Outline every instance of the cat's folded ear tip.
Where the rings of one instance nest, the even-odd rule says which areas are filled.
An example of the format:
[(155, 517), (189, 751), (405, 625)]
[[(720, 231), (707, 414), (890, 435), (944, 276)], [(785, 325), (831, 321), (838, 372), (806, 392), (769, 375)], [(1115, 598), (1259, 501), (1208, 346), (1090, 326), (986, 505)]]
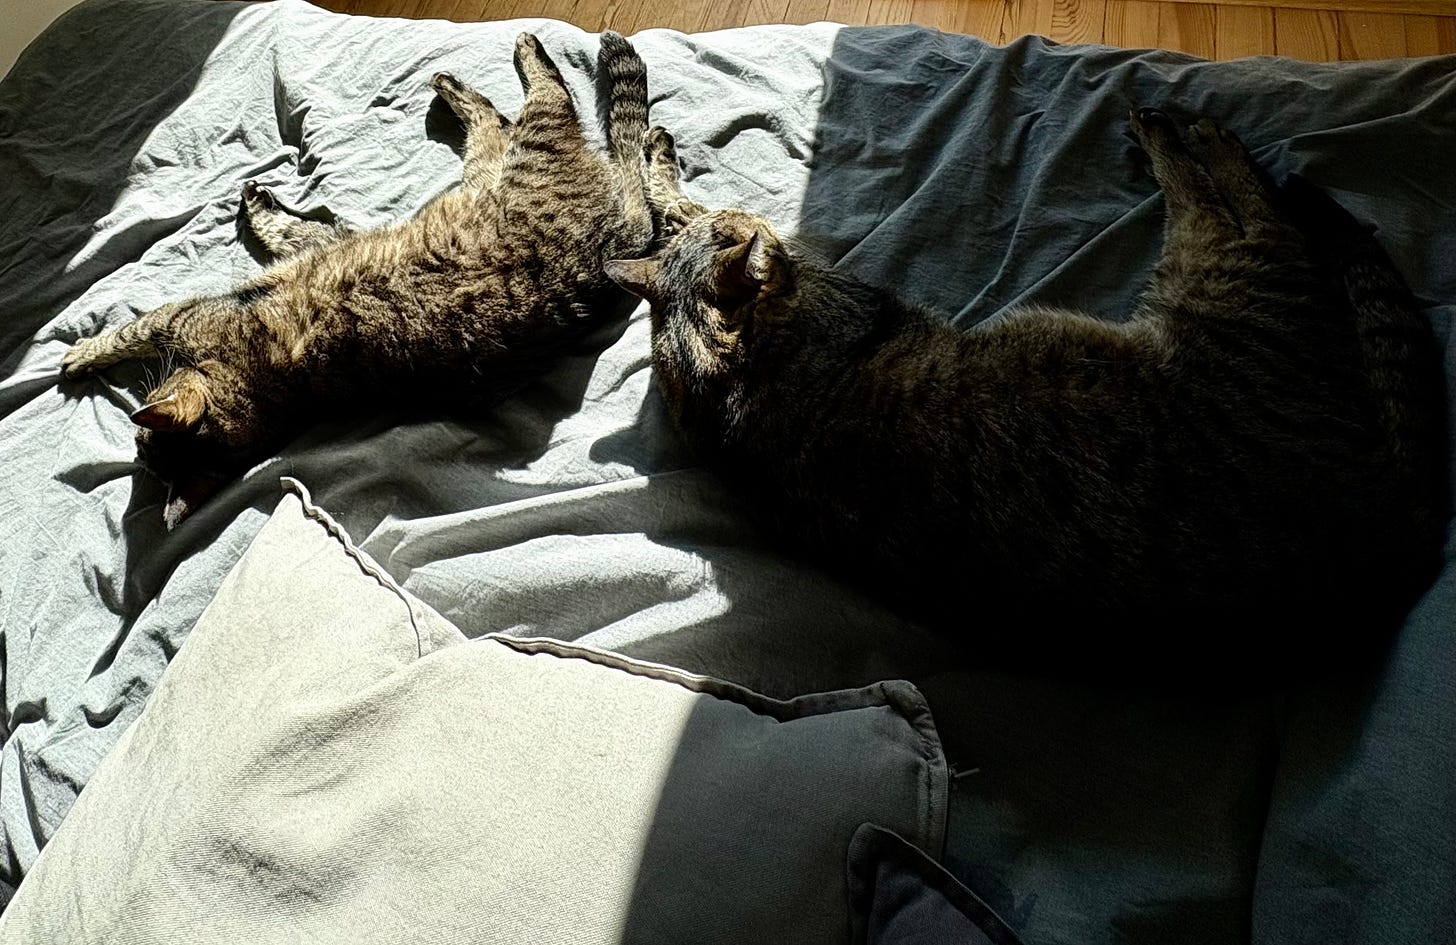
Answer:
[(158, 401), (145, 404), (130, 414), (130, 420), (137, 425), (149, 429), (157, 429), (160, 425), (160, 421), (168, 409), (167, 405), (174, 399), (170, 396)]
[(629, 270), (627, 265), (628, 261), (619, 259), (604, 260), (603, 266), (605, 274), (613, 281), (621, 284), (628, 274)]
[(616, 284), (634, 294), (652, 301), (655, 294), (653, 287), (661, 264), (657, 259), (649, 257), (641, 259), (618, 259), (605, 261), (603, 265), (605, 274)]
[(205, 401), (199, 396), (182, 396), (175, 393), (144, 405), (130, 415), (131, 421), (138, 426), (149, 430), (168, 432), (182, 432), (193, 428), (201, 421), (205, 408)]
[(747, 275), (761, 285), (776, 281), (782, 262), (776, 240), (772, 242), (764, 239), (765, 231), (760, 229), (748, 243), (747, 260)]

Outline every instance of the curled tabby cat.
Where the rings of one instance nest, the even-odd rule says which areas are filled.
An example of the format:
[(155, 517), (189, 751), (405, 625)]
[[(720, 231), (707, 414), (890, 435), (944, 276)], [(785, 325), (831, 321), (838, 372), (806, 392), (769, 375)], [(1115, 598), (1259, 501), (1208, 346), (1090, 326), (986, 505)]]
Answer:
[(140, 456), (170, 487), (164, 518), (172, 528), (221, 485), (267, 455), (323, 414), (380, 402), (457, 409), (501, 394), (602, 321), (626, 296), (602, 273), (604, 259), (648, 252), (662, 213), (651, 205), (648, 169), (676, 168), (671, 138), (661, 128), (649, 129), (645, 65), (627, 39), (610, 32), (602, 34), (597, 71), (608, 81), (608, 157), (589, 149), (563, 78), (534, 35), (520, 35), (513, 55), (526, 100), (513, 126), (484, 97), (443, 72), (431, 84), (466, 127), (463, 185), (431, 202), (405, 223), (360, 233), (285, 212), (269, 191), (250, 182), (242, 190), (242, 209), (251, 232), (282, 261), (227, 294), (172, 303), (95, 337), (78, 341), (64, 357), (63, 372), (72, 379), (129, 358), (161, 354), (175, 367), (134, 414)]
[(1159, 111), (1141, 108), (1130, 120), (1166, 199), (1165, 248), (1153, 280), (1131, 318), (1118, 324), (1076, 312), (1028, 308), (968, 331), (794, 252), (765, 220), (740, 211), (697, 212), (656, 257), (607, 263), (612, 278), (651, 302), (654, 375), (671, 413), (702, 458), (719, 468), (779, 535), (981, 653), (1099, 665), (1172, 646), (1189, 664), (1250, 651), (1235, 640), (1271, 648), (1298, 639), (1370, 637), (1371, 621), (1398, 615), (1429, 582), (1445, 521), (1442, 382), (1430, 328), (1379, 244), (1322, 192), (1298, 179), (1275, 192), (1232, 134), (1205, 120), (1183, 130)]

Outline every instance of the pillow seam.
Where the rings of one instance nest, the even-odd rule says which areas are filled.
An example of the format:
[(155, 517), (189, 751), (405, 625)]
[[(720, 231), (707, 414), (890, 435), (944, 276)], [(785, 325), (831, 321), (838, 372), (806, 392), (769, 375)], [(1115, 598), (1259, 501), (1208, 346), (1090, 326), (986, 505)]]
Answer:
[(345, 529), (325, 510), (314, 504), (309, 490), (300, 480), (284, 475), (279, 481), (285, 494), (292, 494), (299, 500), (304, 515), (321, 526), (327, 534), (341, 546), (347, 555), (365, 575), (375, 580), (380, 586), (394, 594), (405, 607), (416, 641), (416, 657), (422, 657), (424, 653), (423, 637), (410, 595), (376, 562), (354, 544)]

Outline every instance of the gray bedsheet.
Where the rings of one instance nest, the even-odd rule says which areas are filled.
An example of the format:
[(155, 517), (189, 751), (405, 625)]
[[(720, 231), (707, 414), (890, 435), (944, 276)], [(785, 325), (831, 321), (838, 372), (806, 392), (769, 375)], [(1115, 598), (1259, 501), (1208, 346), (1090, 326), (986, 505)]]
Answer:
[[(169, 535), (161, 528), (161, 487), (136, 468), (127, 414), (146, 385), (137, 365), (76, 385), (57, 385), (58, 362), (69, 341), (175, 297), (222, 288), (260, 268), (235, 223), (240, 182), (262, 180), (295, 206), (366, 226), (399, 219), (458, 179), (457, 132), (425, 85), (432, 71), (452, 70), (512, 114), (521, 99), (508, 52), (516, 31), (537, 30), (590, 114), (595, 38), (563, 24), (532, 20), (472, 25), (341, 18), (293, 0), (255, 5), (195, 0), (89, 0), (40, 37), (0, 86), (0, 600), (5, 742), (0, 762), (0, 874), (16, 882), (145, 699), (211, 595), (278, 499), (278, 475), (298, 476), (395, 577), (468, 632), (507, 631), (581, 639), (784, 695), (902, 675), (923, 683), (958, 770), (947, 862), (1031, 941), (1449, 941), (1455, 933), (1453, 557), (1381, 668), (1339, 687), (1292, 686), (1277, 697), (1169, 698), (950, 672), (930, 641), (849, 590), (766, 549), (718, 483), (680, 455), (649, 384), (646, 314), (611, 327), (503, 407), (477, 420), (403, 424), (387, 415), (308, 433)], [(1155, 102), (1224, 119), (1274, 171), (1301, 170), (1374, 222), (1431, 314), (1456, 374), (1450, 327), (1456, 293), (1456, 66), (1448, 59), (1322, 67), (1265, 59), (1232, 64), (1025, 40), (1004, 49), (916, 28), (854, 29), (823, 25), (745, 29), (695, 37), (650, 30), (635, 39), (650, 67), (654, 119), (677, 134), (692, 196), (760, 211), (856, 273), (977, 322), (1025, 299), (1078, 304), (1111, 317), (1127, 311), (1157, 252), (1161, 203), (1121, 129), (1128, 106)]]

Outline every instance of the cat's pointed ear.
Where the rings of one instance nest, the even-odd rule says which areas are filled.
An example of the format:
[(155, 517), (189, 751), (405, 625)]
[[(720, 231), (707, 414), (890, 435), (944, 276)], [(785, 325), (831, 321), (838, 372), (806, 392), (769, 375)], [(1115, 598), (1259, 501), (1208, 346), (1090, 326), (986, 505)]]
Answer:
[(131, 415), (131, 419), (136, 425), (149, 430), (168, 432), (182, 432), (193, 429), (200, 423), (205, 412), (206, 402), (202, 392), (191, 386), (182, 386), (160, 399), (146, 404)]
[(715, 254), (713, 274), (715, 295), (719, 298), (742, 304), (757, 297), (765, 286), (774, 287), (781, 281), (783, 261), (772, 241), (761, 229), (748, 240)]
[(607, 276), (620, 286), (652, 304), (657, 304), (659, 296), (658, 289), (658, 281), (663, 264), (656, 258), (650, 257), (639, 259), (626, 259), (608, 260), (603, 264)]

